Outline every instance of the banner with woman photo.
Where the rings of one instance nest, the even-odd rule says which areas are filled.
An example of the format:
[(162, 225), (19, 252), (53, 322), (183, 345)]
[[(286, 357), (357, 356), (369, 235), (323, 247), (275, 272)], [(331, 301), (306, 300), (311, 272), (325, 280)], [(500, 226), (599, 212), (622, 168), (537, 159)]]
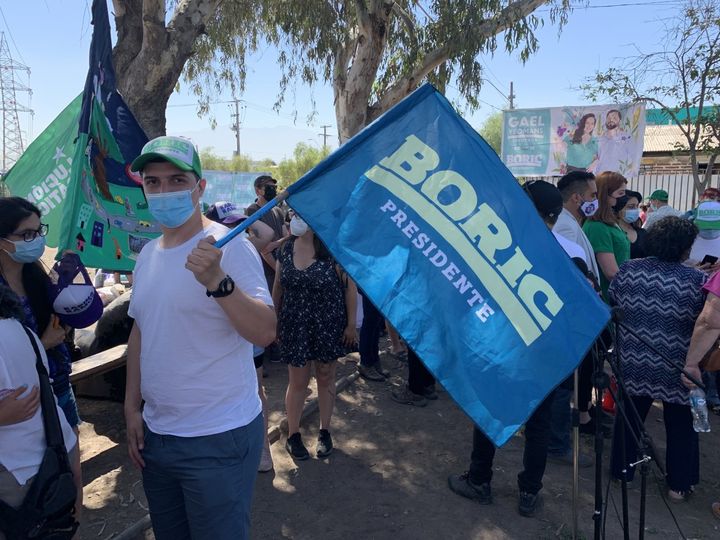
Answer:
[(623, 105), (611, 105), (507, 110), (503, 114), (502, 158), (507, 167), (517, 176), (561, 176), (572, 170), (585, 170), (596, 174), (608, 170), (618, 172), (627, 178), (632, 178), (638, 175), (642, 155), (645, 124), (644, 103)]

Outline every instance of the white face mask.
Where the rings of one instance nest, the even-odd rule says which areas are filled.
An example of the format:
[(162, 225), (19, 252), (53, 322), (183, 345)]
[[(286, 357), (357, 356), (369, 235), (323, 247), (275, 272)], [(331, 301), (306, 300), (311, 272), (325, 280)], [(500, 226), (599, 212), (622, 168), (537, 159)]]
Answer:
[(580, 212), (586, 217), (590, 217), (594, 215), (597, 211), (599, 206), (599, 202), (597, 198), (595, 200), (583, 202), (580, 206)]
[(720, 238), (720, 229), (707, 229), (703, 230), (699, 230), (698, 235), (702, 238), (708, 240), (712, 240)]
[(308, 230), (308, 225), (298, 216), (296, 215), (291, 218), (290, 224), (290, 231), (293, 236), (299, 237), (304, 235)]

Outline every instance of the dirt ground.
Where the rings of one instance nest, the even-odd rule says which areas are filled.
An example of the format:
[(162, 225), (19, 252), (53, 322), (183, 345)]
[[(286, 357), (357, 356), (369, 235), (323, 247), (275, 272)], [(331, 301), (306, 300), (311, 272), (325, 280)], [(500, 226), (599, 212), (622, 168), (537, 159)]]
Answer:
[[(518, 435), (496, 454), (493, 486), (494, 504), (486, 507), (457, 496), (447, 488), (446, 476), (466, 470), (471, 449), (471, 423), (446, 392), (440, 392), (439, 399), (422, 409), (398, 404), (390, 399), (391, 386), (401, 384), (406, 365), (385, 354), (384, 363), (393, 376), (386, 384), (359, 379), (338, 395), (333, 431), (336, 448), (329, 459), (294, 463), (284, 450), (284, 438), (272, 445), (275, 472), (257, 475), (252, 521), (252, 538), (259, 539), (491, 539), (537, 539), (572, 538), (572, 467), (549, 463), (544, 480), (543, 507), (536, 518), (523, 518), (516, 512), (517, 496), (516, 476), (522, 461), (523, 438)], [(111, 539), (147, 513), (139, 472), (127, 460), (121, 403), (80, 399), (80, 410), (85, 422), (81, 428), (85, 507), (81, 540)], [(713, 432), (701, 435), (701, 482), (689, 503), (665, 505), (660, 495), (666, 488), (652, 475), (649, 481), (646, 527), (647, 539), (681, 539), (669, 510), (673, 511), (686, 538), (720, 538), (720, 522), (710, 514), (710, 502), (720, 499), (719, 457), (720, 419), (713, 415)], [(266, 364), (268, 375), (264, 380), (271, 404), (270, 426), (282, 421), (286, 371), (284, 364)], [(593, 538), (594, 468), (581, 469), (579, 527), (582, 538)], [(622, 538), (620, 524), (620, 488), (611, 484), (607, 523), (607, 538)], [(661, 409), (654, 407), (646, 423), (660, 452), (664, 456), (664, 434)], [(629, 490), (631, 538), (637, 538), (640, 493), (639, 486)], [(302, 432), (312, 455), (319, 425), (316, 413), (305, 421)], [(353, 372), (355, 356), (342, 360), (337, 378)], [(584, 438), (581, 445), (589, 452), (593, 441)], [(606, 440), (605, 469), (607, 469), (609, 444)], [(149, 530), (138, 538), (154, 538)]]

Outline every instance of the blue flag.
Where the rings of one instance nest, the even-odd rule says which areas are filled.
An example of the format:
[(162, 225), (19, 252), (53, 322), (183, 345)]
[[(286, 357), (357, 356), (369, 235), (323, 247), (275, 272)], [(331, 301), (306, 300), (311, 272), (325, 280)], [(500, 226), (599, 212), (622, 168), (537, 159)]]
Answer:
[(113, 65), (109, 18), (106, 0), (94, 0), (92, 8), (93, 34), (90, 49), (90, 63), (82, 99), (77, 139), (59, 239), (59, 255), (66, 249), (76, 251), (85, 265), (113, 270), (132, 270), (135, 259), (141, 248), (161, 230), (150, 215), (141, 186), (141, 177), (130, 171), (129, 165), (140, 152), (147, 138), (117, 90)]
[(306, 220), (358, 285), (401, 334), (454, 399), (498, 447), (518, 430), (544, 398), (574, 370), (609, 319), (609, 312), (541, 220), (531, 202), (499, 157), (432, 86), (426, 84), (353, 138), (289, 188), (289, 204)]

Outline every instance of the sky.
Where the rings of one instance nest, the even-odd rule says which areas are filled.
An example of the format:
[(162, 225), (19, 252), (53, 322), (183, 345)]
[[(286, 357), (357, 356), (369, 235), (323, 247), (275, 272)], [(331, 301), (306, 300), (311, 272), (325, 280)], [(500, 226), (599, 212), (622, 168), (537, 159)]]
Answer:
[[(678, 0), (590, 0), (572, 12), (562, 32), (548, 20), (538, 32), (539, 50), (524, 65), (517, 55), (500, 50), (482, 58), (486, 81), (480, 93), (481, 108), (473, 112), (461, 110), (466, 119), (477, 129), (489, 115), (508, 107), (510, 81), (514, 84), (515, 108), (555, 107), (588, 103), (579, 87), (588, 76), (619, 63), (625, 58), (658, 49), (664, 26), (677, 12)], [(88, 52), (91, 35), (90, 12), (91, 0), (23, 0), (0, 3), (0, 31), (4, 31), (13, 59), (31, 68), (29, 80), (22, 74), (22, 81), (32, 89), (32, 98), (22, 92), (17, 95), (17, 102), (32, 109), (35, 114), (21, 116), (26, 141), (36, 137), (83, 88), (88, 66)], [(335, 147), (337, 138), (332, 89), (329, 85), (298, 86), (294, 95), (288, 95), (282, 110), (273, 111), (280, 74), (275, 61), (276, 50), (266, 47), (250, 57), (245, 94), (238, 96), (244, 103), (241, 118), (241, 152), (259, 160), (268, 157), (276, 161), (290, 156), (298, 142), (322, 146), (321, 125), (330, 125), (328, 145)], [(212, 111), (218, 125), (212, 130), (209, 117), (197, 117), (195, 98), (180, 80), (180, 89), (171, 96), (167, 111), (167, 134), (189, 136), (199, 148), (212, 147), (217, 154), (230, 157), (235, 148), (235, 133), (230, 129), (232, 111), (227, 103), (213, 104)], [(305, 119), (312, 113), (311, 98), (315, 101), (317, 110), (310, 125)], [(451, 86), (447, 96), (457, 104), (457, 93)], [(540, 8), (538, 15), (548, 18), (548, 9)], [(225, 102), (233, 97), (228, 94), (218, 99)]]

